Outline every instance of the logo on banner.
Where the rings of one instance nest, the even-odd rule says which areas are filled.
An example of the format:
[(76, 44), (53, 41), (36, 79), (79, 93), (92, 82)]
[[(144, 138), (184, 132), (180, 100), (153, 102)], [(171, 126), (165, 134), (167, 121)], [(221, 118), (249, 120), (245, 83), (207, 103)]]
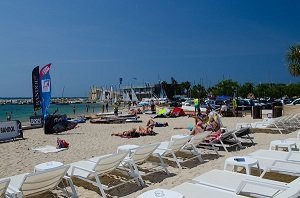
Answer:
[(50, 70), (51, 64), (47, 64), (49, 65), (44, 66), (40, 72), (40, 75), (41, 77), (48, 73)]
[(46, 80), (42, 80), (42, 92), (46, 93), (44, 92), (50, 92), (50, 79), (44, 79)]

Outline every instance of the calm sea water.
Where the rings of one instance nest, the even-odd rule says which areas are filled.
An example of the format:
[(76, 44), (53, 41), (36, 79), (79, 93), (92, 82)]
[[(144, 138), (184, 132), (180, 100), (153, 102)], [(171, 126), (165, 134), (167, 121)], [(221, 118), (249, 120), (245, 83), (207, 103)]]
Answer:
[[(71, 117), (74, 117), (85, 114), (90, 114), (102, 112), (102, 103), (83, 103), (81, 104), (77, 104), (61, 105), (51, 104), (49, 109), (49, 113), (52, 114), (57, 110), (58, 110), (58, 114), (66, 114)], [(22, 122), (29, 122), (29, 117), (33, 115), (34, 114), (33, 105), (24, 105), (10, 104), (6, 104), (4, 105), (0, 105), (0, 121), (5, 121), (8, 113), (12, 112), (12, 119), (15, 120), (19, 120)], [(37, 115), (42, 115), (41, 110), (37, 112)], [(108, 111), (112, 111), (112, 108), (110, 104), (109, 107)], [(73, 107), (75, 107), (75, 116), (73, 112), (73, 111)]]

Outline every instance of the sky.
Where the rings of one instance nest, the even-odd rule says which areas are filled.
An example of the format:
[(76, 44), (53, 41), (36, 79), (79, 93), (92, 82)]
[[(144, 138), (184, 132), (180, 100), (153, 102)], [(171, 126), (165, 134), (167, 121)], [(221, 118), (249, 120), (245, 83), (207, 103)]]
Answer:
[(39, 0), (1, 0), (0, 8), (0, 97), (31, 97), (31, 71), (36, 66), (42, 67), (49, 63), (53, 63), (50, 73), (52, 80), (52, 96), (61, 96), (64, 88), (64, 96), (87, 96), (89, 90), (92, 85), (108, 87), (112, 85), (118, 87), (120, 77), (124, 78), (122, 86), (135, 85), (143, 85), (146, 81), (152, 84), (162, 80), (170, 82), (172, 77), (179, 82), (187, 81), (198, 84), (202, 83), (206, 87), (212, 86), (224, 79), (233, 79), (240, 83), (251, 82), (255, 84), (264, 83), (288, 83), (299, 82), (299, 78), (292, 77), (288, 71), (285, 57), (291, 45), (299, 44), (300, 38), (300, 17), (299, 13), (300, 1), (296, 0), (283, 1), (279, 0), (225, 0), (206, 1), (192, 0), (154, 0), (150, 1), (142, 0)]

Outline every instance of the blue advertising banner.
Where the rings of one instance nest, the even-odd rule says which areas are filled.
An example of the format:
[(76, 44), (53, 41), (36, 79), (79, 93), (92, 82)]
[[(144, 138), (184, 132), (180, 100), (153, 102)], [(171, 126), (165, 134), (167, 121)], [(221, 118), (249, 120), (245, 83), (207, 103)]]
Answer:
[(51, 85), (50, 70), (51, 64), (48, 64), (41, 69), (40, 74), (41, 89), (42, 97), (41, 104), (42, 108), (42, 112), (44, 119), (45, 119), (48, 114), (48, 109), (50, 105), (51, 99)]

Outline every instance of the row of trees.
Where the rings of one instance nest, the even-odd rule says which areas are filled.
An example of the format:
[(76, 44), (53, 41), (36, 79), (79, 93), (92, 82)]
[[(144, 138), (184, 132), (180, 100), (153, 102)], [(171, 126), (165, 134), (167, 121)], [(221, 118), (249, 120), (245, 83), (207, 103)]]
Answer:
[[(172, 76), (170, 84), (165, 81), (164, 80), (161, 84), (169, 98), (175, 95), (187, 95), (193, 98), (198, 97), (204, 98), (210, 95), (218, 96), (219, 95), (224, 95), (233, 96), (235, 95), (243, 97), (247, 97), (250, 92), (257, 98), (267, 97), (278, 98), (285, 96), (292, 97), (298, 97), (300, 93), (300, 83), (294, 84), (282, 84), (266, 83), (255, 85), (251, 82), (247, 82), (243, 84), (239, 84), (238, 82), (231, 79), (224, 80), (212, 87), (205, 89), (201, 84), (193, 85), (193, 87), (189, 81), (178, 83)], [(295, 45), (290, 47), (286, 55), (288, 69), (292, 76), (300, 76), (300, 45)]]
[(204, 98), (211, 95), (216, 96), (223, 95), (232, 96), (237, 95), (246, 98), (251, 92), (257, 98), (262, 98), (266, 97), (279, 98), (285, 96), (292, 97), (299, 96), (300, 92), (300, 83), (294, 84), (284, 84), (264, 83), (256, 85), (250, 82), (247, 82), (243, 84), (240, 84), (236, 81), (229, 79), (221, 81), (214, 86), (206, 89), (200, 84), (193, 85), (193, 87), (189, 81), (179, 83), (173, 78), (171, 78), (171, 84), (164, 81), (161, 84), (169, 98), (173, 97), (175, 95), (187, 95), (193, 98), (197, 97)]

